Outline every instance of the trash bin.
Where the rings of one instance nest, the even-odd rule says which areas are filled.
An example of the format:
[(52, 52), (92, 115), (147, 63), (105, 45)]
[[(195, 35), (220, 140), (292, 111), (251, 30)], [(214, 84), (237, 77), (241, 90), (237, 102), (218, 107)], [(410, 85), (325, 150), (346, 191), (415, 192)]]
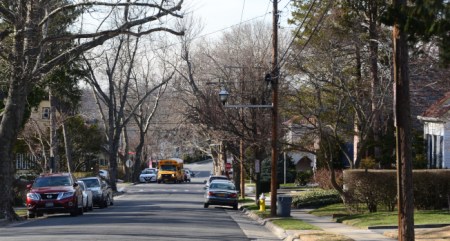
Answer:
[(291, 208), (292, 202), (292, 196), (286, 195), (278, 195), (277, 198), (277, 208), (276, 212), (277, 216), (284, 217), (290, 217)]

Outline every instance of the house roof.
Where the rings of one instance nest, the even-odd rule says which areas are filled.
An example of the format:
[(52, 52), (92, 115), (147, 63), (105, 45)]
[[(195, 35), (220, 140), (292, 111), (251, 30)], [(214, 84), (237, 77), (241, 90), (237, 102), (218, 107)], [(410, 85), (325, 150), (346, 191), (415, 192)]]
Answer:
[(441, 99), (437, 101), (433, 104), (420, 116), (424, 119), (431, 119), (429, 118), (436, 119), (440, 119), (445, 117), (450, 111), (450, 92), (449, 90)]

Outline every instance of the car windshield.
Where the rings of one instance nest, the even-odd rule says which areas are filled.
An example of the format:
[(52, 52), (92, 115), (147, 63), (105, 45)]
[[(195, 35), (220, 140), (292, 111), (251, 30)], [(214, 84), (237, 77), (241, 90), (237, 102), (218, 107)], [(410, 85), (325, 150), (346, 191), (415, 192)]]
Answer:
[(175, 166), (167, 165), (162, 165), (160, 169), (163, 171), (176, 171), (176, 167)]
[(145, 174), (153, 174), (156, 172), (153, 170), (144, 170), (140, 173)]
[(50, 177), (40, 177), (36, 179), (33, 185), (33, 187), (37, 188), (41, 187), (56, 186), (70, 186), (71, 184), (70, 178), (67, 176), (54, 176)]
[(213, 183), (210, 185), (210, 189), (214, 189), (229, 190), (235, 190), (235, 186), (233, 184), (229, 183)]
[(85, 184), (87, 188), (98, 187), (100, 187), (100, 184), (98, 180), (96, 179), (84, 179), (83, 181)]

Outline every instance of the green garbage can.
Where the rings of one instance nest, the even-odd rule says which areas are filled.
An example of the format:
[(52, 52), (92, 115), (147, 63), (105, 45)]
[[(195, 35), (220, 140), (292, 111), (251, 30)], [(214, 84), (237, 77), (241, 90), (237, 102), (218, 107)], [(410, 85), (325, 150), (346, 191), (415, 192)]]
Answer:
[(290, 217), (291, 208), (292, 202), (292, 196), (288, 195), (277, 195), (277, 208), (276, 212), (277, 216), (282, 217)]

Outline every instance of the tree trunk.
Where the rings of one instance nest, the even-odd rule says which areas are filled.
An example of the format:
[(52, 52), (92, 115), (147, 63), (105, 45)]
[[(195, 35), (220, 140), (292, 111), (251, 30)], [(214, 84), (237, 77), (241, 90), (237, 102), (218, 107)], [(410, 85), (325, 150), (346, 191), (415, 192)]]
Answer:
[(50, 172), (57, 172), (59, 168), (58, 168), (56, 163), (58, 159), (57, 148), (58, 139), (57, 138), (57, 126), (56, 121), (57, 123), (55, 97), (53, 97), (51, 89), (49, 92), (50, 112), (50, 145), (49, 149), (50, 153), (50, 161), (49, 165), (50, 169)]
[(139, 139), (140, 139), (139, 143), (136, 148), (136, 152), (135, 159), (134, 169), (132, 177), (132, 181), (135, 182), (139, 182), (139, 177), (141, 170), (140, 171), (142, 162), (141, 158), (145, 141), (145, 134), (143, 133), (141, 133)]
[[(9, 221), (19, 220), (19, 218), (15, 213), (13, 207), (13, 184), (15, 169), (15, 162), (12, 151), (22, 122), (24, 117), (24, 111), (26, 103), (26, 98), (28, 94), (28, 87), (26, 77), (23, 79), (19, 79), (16, 75), (11, 78), (18, 78), (10, 82), (9, 93), (1, 121), (0, 126), (0, 169), (0, 194), (0, 213), (5, 214), (5, 218)], [(15, 66), (17, 73), (20, 73), (19, 66)]]
[(74, 164), (72, 158), (72, 150), (71, 146), (72, 144), (71, 139), (71, 135), (67, 129), (66, 125), (63, 121), (62, 126), (62, 128), (64, 141), (65, 151), (67, 163), (68, 172), (74, 172), (75, 170)]
[[(396, 130), (396, 144), (398, 203), (398, 241), (407, 241), (414, 240), (414, 212), (413, 193), (411, 139), (411, 121), (409, 87), (408, 58), (408, 50), (405, 32), (401, 28), (399, 21), (396, 18), (393, 29), (393, 36), (394, 86), (394, 110)], [(406, 0), (393, 0), (394, 9), (403, 9), (406, 5)]]
[(369, 34), (370, 68), (372, 78), (371, 79), (371, 109), (373, 117), (372, 133), (373, 143), (374, 141), (373, 154), (374, 158), (378, 161), (381, 156), (381, 148), (379, 147), (380, 137), (380, 124), (379, 97), (379, 88), (378, 65), (378, 34), (377, 30), (378, 10), (378, 5), (377, 1), (369, 1)]

